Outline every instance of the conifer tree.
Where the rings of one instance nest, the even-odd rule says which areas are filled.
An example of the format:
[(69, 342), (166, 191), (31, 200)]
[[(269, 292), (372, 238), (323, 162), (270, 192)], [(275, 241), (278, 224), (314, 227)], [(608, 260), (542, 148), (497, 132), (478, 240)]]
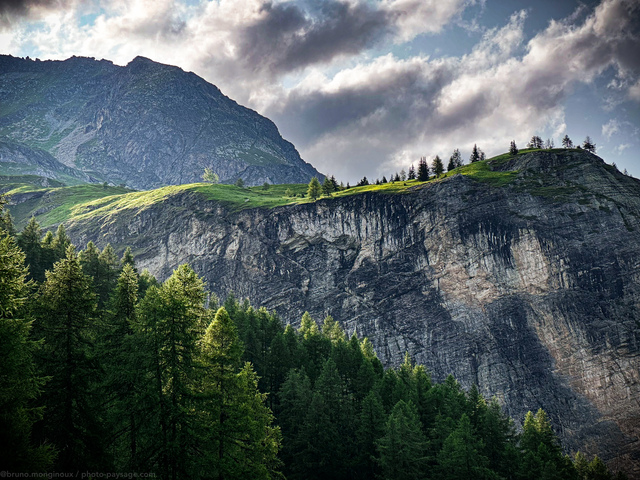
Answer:
[(355, 470), (358, 474), (358, 478), (367, 479), (377, 478), (379, 473), (379, 467), (376, 461), (377, 455), (377, 442), (381, 439), (385, 432), (386, 417), (381, 399), (375, 391), (370, 391), (364, 399), (362, 403), (358, 420), (358, 426), (356, 434), (358, 449), (358, 468)]
[(330, 196), (335, 190), (334, 185), (329, 177), (325, 177), (325, 179), (322, 185), (322, 193), (325, 195)]
[(103, 440), (104, 436), (97, 417), (99, 410), (95, 402), (94, 389), (99, 367), (94, 359), (94, 347), (96, 308), (96, 300), (90, 278), (84, 274), (73, 246), (69, 244), (65, 257), (55, 264), (52, 271), (47, 272), (45, 281), (40, 290), (37, 324), (39, 332), (43, 332), (45, 341), (42, 354), (42, 366), (51, 379), (46, 385), (43, 397), (46, 401), (45, 426), (45, 437), (51, 440), (58, 451), (57, 468), (63, 471), (75, 470), (81, 467), (92, 469), (102, 467), (105, 460)]
[(587, 136), (584, 141), (582, 145), (582, 148), (587, 151), (591, 153), (596, 153), (596, 147), (595, 143), (592, 142), (589, 136)]
[(31, 217), (28, 223), (18, 237), (18, 245), (25, 255), (25, 260), (29, 270), (29, 277), (39, 282), (43, 282), (45, 278), (43, 264), (43, 255), (41, 242), (42, 232), (38, 223), (34, 217)]
[(24, 264), (24, 254), (20, 251), (11, 237), (6, 233), (0, 236), (0, 443), (5, 447), (0, 449), (0, 465), (5, 469), (15, 472), (42, 472), (48, 469), (52, 461), (53, 453), (47, 446), (35, 446), (31, 439), (33, 423), (42, 416), (42, 408), (33, 407), (32, 403), (40, 394), (44, 381), (36, 372), (33, 356), (37, 346), (35, 342), (29, 338), (31, 323), (24, 315), (24, 309), (31, 285), (26, 279), (28, 271)]
[(393, 408), (385, 427), (385, 435), (376, 443), (379, 454), (379, 463), (383, 480), (414, 480), (422, 479), (428, 464), (426, 455), (427, 447), (427, 441), (421, 430), (418, 416), (415, 407), (411, 401), (407, 402), (400, 400)]
[(301, 431), (304, 447), (300, 453), (302, 459), (307, 469), (307, 478), (320, 480), (326, 478), (345, 479), (350, 466), (349, 459), (353, 445), (353, 436), (355, 432), (354, 418), (350, 402), (345, 401), (343, 395), (345, 388), (334, 361), (329, 358), (323, 365), (322, 372), (317, 381), (307, 415)]
[(470, 157), (470, 162), (473, 163), (480, 161), (480, 151), (475, 143)]
[(433, 161), (433, 168), (432, 168), (434, 175), (435, 173), (436, 178), (443, 174), (444, 170), (444, 166), (442, 161), (438, 155), (437, 154)]
[(562, 144), (564, 148), (569, 149), (573, 148), (574, 146), (573, 142), (571, 140), (568, 135), (565, 135), (562, 140)]
[(279, 422), (282, 429), (283, 438), (281, 455), (285, 468), (286, 479), (306, 479), (306, 467), (299, 453), (305, 446), (302, 429), (309, 410), (313, 393), (310, 380), (304, 370), (291, 369), (279, 392), (280, 412)]
[(536, 135), (535, 135), (533, 136), (532, 136), (528, 144), (527, 143), (527, 148), (536, 149), (542, 149), (544, 145), (543, 142), (542, 138)]
[(67, 249), (71, 244), (71, 240), (66, 233), (66, 230), (63, 224), (60, 224), (57, 229), (56, 233), (54, 237), (51, 245), (54, 252), (56, 261), (65, 258)]
[(498, 479), (497, 475), (488, 468), (488, 459), (480, 453), (485, 446), (482, 441), (473, 435), (471, 423), (467, 414), (462, 414), (457, 427), (445, 441), (443, 446), (437, 457), (439, 477), (444, 480), (491, 479)]
[(455, 169), (456, 168), (454, 163), (453, 158), (450, 158), (447, 167), (447, 172), (449, 172)]
[(195, 387), (200, 384), (201, 368), (199, 364), (199, 343), (208, 322), (209, 314), (204, 305), (206, 295), (203, 282), (189, 266), (183, 264), (158, 288), (150, 287), (136, 314), (137, 329), (144, 335), (142, 343), (149, 363), (146, 368), (153, 374), (153, 390), (149, 391), (153, 411), (158, 414), (155, 429), (150, 431), (151, 441), (147, 449), (161, 476), (165, 478), (186, 478), (196, 475), (199, 463), (196, 445), (199, 438), (193, 434), (199, 421), (193, 401)]
[(421, 182), (429, 180), (429, 170), (426, 159), (425, 157), (421, 157), (419, 163), (417, 177), (418, 181), (422, 181)]
[(518, 153), (518, 149), (516, 145), (515, 140), (513, 140), (510, 142), (510, 146), (509, 151), (510, 155), (517, 155)]
[(113, 296), (110, 301), (110, 311), (99, 335), (101, 341), (100, 352), (103, 359), (104, 379), (103, 388), (106, 394), (107, 414), (105, 420), (112, 435), (110, 439), (116, 462), (119, 469), (134, 471), (140, 467), (140, 432), (142, 420), (145, 416), (145, 406), (141, 404), (141, 397), (144, 397), (145, 371), (140, 367), (145, 364), (142, 356), (138, 337), (134, 331), (136, 320), (136, 309), (138, 301), (139, 279), (132, 266), (126, 263), (119, 278)]
[(273, 415), (265, 405), (266, 396), (258, 391), (256, 375), (249, 363), (241, 369), (241, 357), (242, 351), (235, 326), (225, 309), (221, 307), (207, 329), (202, 342), (202, 361), (205, 371), (203, 393), (206, 404), (202, 419), (199, 425), (202, 429), (200, 443), (204, 445), (207, 453), (203, 459), (202, 471), (206, 476), (220, 480), (240, 478), (253, 479), (269, 479), (275, 474), (279, 463), (276, 456), (280, 445), (280, 429), (272, 427)]
[[(408, 174), (408, 180), (412, 180), (416, 179), (416, 171), (414, 166), (413, 164), (409, 167)], [(386, 183), (386, 179), (382, 178), (384, 179), (383, 183)]]
[(315, 200), (321, 196), (322, 192), (322, 187), (319, 181), (316, 177), (313, 177), (309, 183), (308, 186), (307, 192), (307, 196), (313, 200)]
[(120, 261), (121, 266), (123, 267), (128, 264), (133, 268), (133, 271), (137, 273), (137, 269), (135, 265), (135, 261), (132, 252), (131, 247), (127, 246)]

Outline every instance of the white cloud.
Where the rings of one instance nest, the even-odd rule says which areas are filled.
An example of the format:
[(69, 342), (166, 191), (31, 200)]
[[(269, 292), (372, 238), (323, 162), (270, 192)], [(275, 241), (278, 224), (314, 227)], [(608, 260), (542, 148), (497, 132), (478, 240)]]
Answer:
[(617, 134), (620, 130), (620, 122), (615, 119), (610, 119), (606, 124), (602, 125), (602, 135), (608, 140), (610, 140), (612, 135)]
[(615, 150), (618, 154), (619, 155), (623, 153), (626, 150), (632, 147), (632, 145), (628, 143), (623, 143), (625, 144), (621, 144), (616, 147)]

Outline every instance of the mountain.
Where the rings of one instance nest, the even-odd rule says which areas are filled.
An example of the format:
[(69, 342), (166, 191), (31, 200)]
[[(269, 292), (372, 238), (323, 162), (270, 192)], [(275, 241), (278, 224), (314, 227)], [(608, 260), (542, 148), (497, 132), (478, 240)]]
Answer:
[(546, 409), (567, 449), (597, 455), (616, 467), (640, 474), (640, 229), (640, 181), (624, 175), (592, 154), (576, 150), (540, 150), (498, 157), (462, 167), (442, 178), (424, 183), (408, 182), (352, 189), (315, 202), (306, 199), (290, 205), (251, 208), (259, 191), (232, 199), (235, 186), (177, 187), (107, 197), (75, 207), (75, 217), (66, 222), (70, 236), (80, 246), (91, 240), (100, 245), (131, 246), (138, 265), (164, 280), (181, 263), (189, 263), (207, 280), (208, 288), (222, 298), (230, 291), (277, 312), (286, 322), (297, 323), (306, 310), (318, 321), (330, 314), (346, 328), (370, 339), (386, 365), (399, 365), (406, 350), (440, 381), (451, 372), (467, 388), (476, 382), (485, 396), (497, 396), (513, 418), (521, 418), (529, 410)]
[(261, 185), (265, 183), (307, 183), (312, 176), (324, 177), (310, 165), (302, 160), (293, 145), (282, 138), (272, 121), (224, 96), (218, 88), (194, 74), (138, 56), (124, 68), (107, 61), (76, 57), (61, 61), (36, 61), (0, 55), (0, 140), (23, 152), (30, 151), (21, 161), (6, 155), (0, 157), (3, 169), (10, 163), (24, 163), (26, 157), (35, 166), (40, 165), (43, 157), (52, 157), (66, 168), (57, 167), (51, 177), (73, 171), (73, 177), (84, 177), (85, 181), (105, 181), (140, 189), (199, 181), (206, 166), (217, 173), (223, 182), (232, 183), (241, 177), (247, 185)]

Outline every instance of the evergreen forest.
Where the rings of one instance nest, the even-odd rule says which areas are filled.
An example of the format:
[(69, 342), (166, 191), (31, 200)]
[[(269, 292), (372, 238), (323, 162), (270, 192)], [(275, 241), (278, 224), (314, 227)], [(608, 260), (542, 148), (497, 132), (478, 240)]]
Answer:
[(161, 284), (146, 271), (138, 273), (130, 249), (120, 259), (109, 245), (100, 250), (90, 241), (82, 251), (73, 246), (62, 225), (54, 232), (43, 233), (34, 218), (19, 234), (14, 229), (9, 215), (0, 208), (0, 444), (0, 468), (6, 472), (52, 472), (87, 473), (83, 478), (103, 478), (108, 471), (165, 479), (347, 479), (351, 480), (474, 479), (625, 479), (624, 473), (612, 473), (598, 457), (588, 458), (579, 452), (568, 456), (563, 450), (543, 409), (528, 413), (520, 429), (504, 412), (496, 399), (485, 399), (475, 386), (465, 391), (452, 375), (440, 384), (433, 381), (428, 371), (408, 356), (398, 368), (384, 368), (368, 339), (347, 334), (331, 316), (319, 323), (306, 313), (297, 328), (284, 324), (277, 315), (231, 295), (221, 302), (206, 291), (204, 281), (187, 265), (180, 266)]

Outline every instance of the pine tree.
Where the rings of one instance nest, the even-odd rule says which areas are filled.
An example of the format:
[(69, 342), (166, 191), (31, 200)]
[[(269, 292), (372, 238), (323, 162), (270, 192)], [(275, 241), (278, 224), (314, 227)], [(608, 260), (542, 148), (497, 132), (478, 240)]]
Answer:
[(26, 259), (26, 263), (29, 269), (29, 277), (39, 282), (45, 281), (45, 270), (43, 264), (43, 255), (41, 242), (42, 232), (38, 223), (34, 217), (31, 217), (28, 223), (18, 237), (18, 245), (25, 254)]
[(132, 267), (133, 271), (137, 273), (137, 269), (135, 265), (135, 261), (132, 252), (131, 247), (127, 246), (120, 261), (120, 264), (123, 268), (125, 265), (129, 265)]
[(319, 181), (316, 177), (313, 177), (309, 183), (308, 186), (307, 192), (307, 196), (313, 200), (315, 200), (321, 196), (322, 192), (322, 187)]
[(150, 438), (145, 448), (151, 464), (155, 464), (163, 478), (186, 478), (196, 475), (199, 459), (196, 445), (200, 438), (193, 433), (201, 420), (197, 416), (193, 401), (195, 389), (201, 382), (201, 368), (199, 364), (199, 340), (205, 331), (209, 318), (209, 313), (204, 306), (206, 295), (202, 279), (187, 265), (182, 265), (158, 288), (150, 287), (136, 314), (136, 329), (142, 336), (140, 343), (148, 364), (146, 368), (153, 376), (148, 383), (149, 408), (157, 415), (155, 429), (151, 428), (148, 434)]
[(453, 152), (451, 158), (456, 169), (457, 168), (463, 166), (463, 162), (462, 157), (460, 151), (456, 148)]
[(52, 453), (48, 447), (34, 446), (31, 439), (33, 423), (42, 416), (42, 409), (33, 406), (32, 403), (39, 395), (45, 380), (37, 375), (33, 358), (37, 345), (29, 337), (31, 322), (24, 316), (25, 312), (24, 308), (31, 285), (26, 279), (28, 271), (24, 264), (24, 254), (20, 251), (11, 237), (6, 233), (0, 237), (0, 443), (5, 447), (0, 450), (0, 465), (5, 469), (16, 472), (42, 472), (48, 469), (52, 461)]
[(542, 149), (544, 145), (542, 140), (540, 136), (536, 135), (532, 136), (528, 144), (527, 143), (527, 148), (534, 149)]
[(510, 141), (509, 154), (513, 156), (518, 154), (518, 149), (516, 145), (515, 140)]
[(358, 421), (358, 428), (356, 434), (358, 449), (358, 467), (356, 471), (358, 474), (358, 478), (367, 479), (378, 478), (379, 468), (378, 463), (375, 461), (377, 457), (377, 443), (383, 436), (385, 432), (386, 417), (381, 399), (375, 391), (371, 391), (363, 400)]
[(337, 181), (334, 175), (332, 175), (330, 179), (331, 182), (333, 187), (333, 191), (335, 192), (341, 190), (340, 186)]
[[(408, 180), (412, 180), (416, 179), (416, 171), (414, 166), (413, 164), (409, 167), (408, 174)], [(386, 183), (386, 180), (383, 176), (383, 183)]]
[(57, 229), (56, 233), (54, 237), (51, 245), (54, 252), (56, 261), (65, 258), (67, 250), (67, 248), (71, 245), (71, 241), (66, 232), (64, 225), (60, 224)]
[(273, 415), (265, 405), (266, 396), (258, 391), (257, 378), (250, 364), (246, 364), (241, 369), (241, 357), (242, 351), (235, 326), (225, 309), (221, 307), (207, 329), (202, 342), (202, 363), (205, 369), (203, 394), (206, 406), (199, 424), (201, 436), (199, 443), (207, 453), (203, 456), (202, 473), (209, 477), (221, 480), (238, 478), (255, 479), (269, 479), (275, 474), (279, 463), (276, 457), (280, 442), (280, 429), (272, 427)]
[(457, 428), (449, 435), (437, 457), (439, 477), (444, 480), (495, 479), (500, 478), (488, 468), (488, 459), (480, 453), (484, 446), (483, 442), (473, 434), (471, 423), (467, 415), (463, 414), (459, 420)]
[(437, 154), (433, 161), (433, 166), (432, 170), (436, 177), (437, 178), (444, 173), (444, 166), (442, 161), (438, 155)]
[(447, 172), (450, 172), (456, 168), (454, 162), (453, 158), (451, 156), (450, 158), (447, 167)]
[(354, 419), (351, 402), (345, 401), (343, 394), (345, 386), (340, 376), (335, 363), (332, 359), (328, 359), (323, 365), (322, 372), (316, 383), (307, 416), (301, 430), (301, 437), (305, 446), (300, 453), (301, 458), (305, 465), (308, 479), (346, 478), (351, 466), (350, 459), (355, 431)]
[(562, 144), (564, 148), (569, 149), (573, 148), (573, 143), (569, 137), (566, 133), (562, 140)]
[(388, 480), (405, 480), (422, 479), (427, 466), (426, 452), (427, 448), (427, 441), (420, 428), (419, 418), (413, 403), (400, 400), (393, 408), (385, 427), (385, 435), (376, 443), (379, 454), (379, 463), (382, 474), (381, 478)]
[(119, 469), (134, 471), (140, 467), (140, 430), (145, 416), (144, 407), (139, 399), (144, 396), (145, 372), (140, 366), (144, 364), (139, 343), (133, 328), (136, 324), (136, 309), (138, 301), (139, 279), (131, 264), (125, 262), (109, 306), (110, 310), (107, 320), (100, 332), (100, 352), (103, 359), (103, 368), (105, 372), (103, 388), (107, 395), (106, 403), (107, 407), (106, 420), (109, 432), (113, 432), (110, 442)]
[(53, 271), (47, 272), (45, 281), (40, 290), (37, 324), (39, 331), (44, 334), (44, 344), (41, 364), (46, 374), (52, 377), (45, 387), (45, 436), (52, 441), (58, 452), (57, 468), (63, 472), (84, 468), (94, 469), (102, 466), (105, 460), (103, 440), (104, 436), (97, 417), (99, 410), (96, 404), (95, 383), (99, 368), (93, 357), (93, 340), (95, 336), (96, 300), (90, 278), (84, 274), (73, 246), (69, 245), (65, 257), (54, 265)]
[(429, 180), (429, 170), (426, 159), (425, 157), (421, 157), (419, 163), (417, 177), (418, 181), (422, 181), (421, 182)]
[(329, 177), (325, 177), (325, 179), (322, 185), (322, 193), (325, 195), (329, 196), (335, 191), (334, 189), (334, 185), (330, 179)]
[(592, 142), (589, 136), (587, 136), (584, 141), (582, 145), (582, 148), (587, 151), (591, 153), (596, 153), (596, 147), (595, 143)]
[(472, 150), (472, 153), (470, 157), (470, 162), (473, 163), (480, 161), (480, 152), (476, 144), (474, 144), (474, 146)]

